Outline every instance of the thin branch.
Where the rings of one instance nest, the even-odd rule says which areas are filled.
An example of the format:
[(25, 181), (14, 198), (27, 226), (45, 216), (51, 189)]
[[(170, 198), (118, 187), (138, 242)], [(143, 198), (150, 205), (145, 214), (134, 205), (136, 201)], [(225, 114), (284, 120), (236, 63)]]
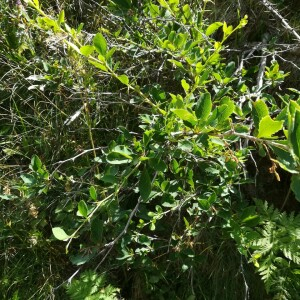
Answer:
[(290, 26), (288, 22), (285, 19), (273, 6), (268, 0), (261, 0), (261, 3), (270, 11), (280, 19), (284, 27), (294, 35), (299, 42), (300, 42), (300, 35), (296, 32), (294, 28)]
[(87, 149), (76, 155), (75, 156), (68, 159), (59, 161), (52, 164), (53, 166), (55, 165), (59, 165), (57, 164), (61, 165), (65, 163), (70, 161), (74, 162), (77, 158), (87, 153), (92, 152), (99, 150), (102, 150), (107, 147), (95, 147), (97, 148)]

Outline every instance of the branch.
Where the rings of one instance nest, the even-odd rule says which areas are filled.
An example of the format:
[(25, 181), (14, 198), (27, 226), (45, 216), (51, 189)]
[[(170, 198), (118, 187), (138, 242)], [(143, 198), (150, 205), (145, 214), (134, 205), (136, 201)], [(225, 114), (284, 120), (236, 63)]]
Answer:
[(265, 7), (280, 19), (286, 29), (292, 33), (300, 43), (300, 35), (296, 32), (294, 28), (292, 28), (289, 24), (284, 18), (272, 5), (268, 0), (260, 0)]

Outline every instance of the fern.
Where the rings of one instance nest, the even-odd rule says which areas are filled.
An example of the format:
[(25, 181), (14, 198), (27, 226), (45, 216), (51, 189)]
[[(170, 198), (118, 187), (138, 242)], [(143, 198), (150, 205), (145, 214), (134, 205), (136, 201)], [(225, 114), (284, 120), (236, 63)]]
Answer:
[(80, 279), (71, 281), (71, 284), (66, 287), (68, 294), (71, 300), (110, 300), (119, 299), (118, 297), (119, 289), (116, 288), (110, 285), (106, 285), (106, 281), (103, 275), (99, 276), (95, 271), (88, 270), (81, 274)]
[(254, 263), (265, 285), (267, 292), (274, 295), (274, 299), (300, 299), (300, 215), (290, 214), (280, 212), (272, 206), (268, 206), (267, 202), (257, 201), (257, 213), (262, 217), (255, 231), (259, 233), (258, 237), (253, 234), (253, 240), (249, 242), (249, 249), (251, 253), (251, 257), (250, 261)]

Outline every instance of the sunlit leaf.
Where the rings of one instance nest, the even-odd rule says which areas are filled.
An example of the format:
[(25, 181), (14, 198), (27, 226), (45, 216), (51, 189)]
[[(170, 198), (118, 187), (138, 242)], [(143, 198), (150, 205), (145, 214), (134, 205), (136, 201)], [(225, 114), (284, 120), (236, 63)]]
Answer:
[(192, 125), (196, 125), (197, 121), (197, 120), (196, 116), (187, 110), (185, 109), (172, 109), (172, 112), (178, 117), (182, 120), (185, 121), (189, 122)]
[(66, 233), (62, 228), (58, 227), (54, 227), (53, 229), (52, 227), (52, 232), (55, 238), (59, 240), (67, 240), (71, 237), (70, 236), (66, 234)]
[(211, 35), (222, 26), (223, 26), (223, 23), (221, 22), (216, 22), (210, 25), (209, 26), (206, 30), (205, 34), (208, 36)]
[(280, 130), (282, 129), (284, 121), (274, 121), (269, 115), (264, 117), (263, 117), (259, 123), (258, 135), (256, 135), (260, 138), (262, 137), (266, 138), (269, 138), (274, 134)]
[(101, 33), (97, 33), (93, 39), (93, 43), (97, 52), (103, 56), (105, 56), (107, 51), (107, 44), (106, 40), (102, 34)]

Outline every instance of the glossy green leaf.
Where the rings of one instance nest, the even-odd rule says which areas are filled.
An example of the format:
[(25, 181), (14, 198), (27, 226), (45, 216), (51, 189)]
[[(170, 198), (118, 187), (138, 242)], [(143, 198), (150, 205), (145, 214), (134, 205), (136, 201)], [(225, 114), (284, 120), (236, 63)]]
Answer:
[(190, 85), (187, 83), (185, 79), (182, 79), (181, 82), (181, 84), (185, 92), (188, 93), (189, 89), (190, 89)]
[(96, 201), (97, 199), (97, 192), (95, 187), (93, 186), (91, 186), (89, 190), (89, 193), (92, 200)]
[(210, 93), (207, 92), (202, 94), (201, 95), (196, 105), (195, 112), (197, 118), (201, 121), (207, 120), (207, 119), (211, 112), (212, 108), (212, 104), (211, 97)]
[(129, 83), (129, 79), (124, 73), (123, 75), (117, 76), (118, 80), (122, 83), (126, 85), (130, 84)]
[(32, 171), (37, 171), (42, 167), (42, 163), (38, 156), (37, 155), (33, 155), (32, 159), (31, 160), (30, 169), (34, 170)]
[(142, 172), (140, 177), (138, 186), (141, 198), (145, 201), (148, 200), (149, 197), (151, 192), (151, 186), (152, 186), (150, 177), (146, 168), (142, 171)]
[(232, 103), (227, 103), (229, 104), (224, 104), (220, 105), (217, 109), (217, 114), (218, 124), (221, 124), (227, 120), (233, 112), (234, 110), (234, 104)]
[(80, 200), (78, 204), (78, 214), (86, 218), (88, 214), (88, 209), (87, 205), (84, 200)]
[(197, 119), (195, 115), (185, 109), (172, 109), (172, 112), (178, 117), (182, 120), (185, 121), (189, 122), (192, 126), (196, 125), (197, 121)]
[(52, 232), (55, 238), (59, 240), (67, 240), (71, 237), (68, 235), (67, 235), (63, 229), (59, 227), (54, 227), (53, 229), (52, 227)]
[(205, 34), (208, 36), (212, 35), (212, 34), (222, 26), (223, 26), (223, 23), (221, 22), (216, 22), (210, 25), (209, 26), (206, 30)]
[(253, 111), (253, 118), (256, 129), (257, 128), (259, 127), (259, 123), (262, 118), (269, 115), (269, 111), (267, 106), (265, 102), (262, 100), (257, 100), (257, 101), (253, 103), (254, 110)]
[(102, 55), (105, 56), (107, 51), (107, 43), (104, 37), (101, 33), (97, 33), (93, 39), (93, 43), (97, 52)]
[(268, 114), (267, 116), (263, 117), (259, 123), (258, 133), (257, 137), (262, 138), (260, 137), (269, 138), (277, 132), (282, 129), (283, 125), (283, 121), (274, 121)]
[(276, 161), (280, 166), (283, 169), (290, 173), (294, 174), (298, 174), (297, 168), (297, 164), (295, 160), (290, 152), (278, 147), (271, 146), (273, 152), (275, 153), (276, 157)]

